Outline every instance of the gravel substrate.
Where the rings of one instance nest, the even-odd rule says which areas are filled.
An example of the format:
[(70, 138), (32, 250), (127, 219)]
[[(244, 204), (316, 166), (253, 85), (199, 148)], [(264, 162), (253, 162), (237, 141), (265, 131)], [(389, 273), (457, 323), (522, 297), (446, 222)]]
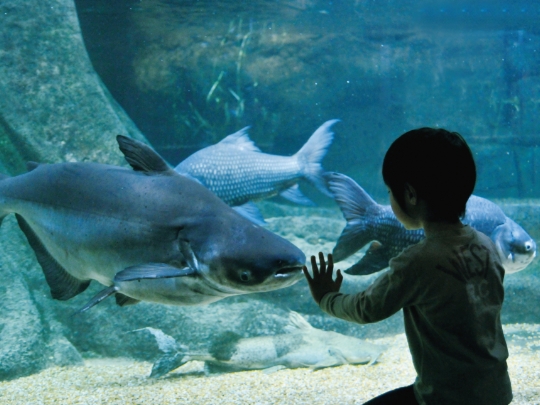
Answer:
[[(415, 375), (405, 337), (401, 334), (390, 338), (378, 339), (370, 342), (389, 347), (373, 366), (344, 366), (324, 369), (313, 372), (307, 369), (283, 370), (272, 373), (261, 371), (250, 371), (206, 376), (200, 372), (203, 364), (195, 362), (189, 363), (166, 378), (155, 380), (147, 378), (152, 364), (124, 359), (89, 359), (80, 367), (57, 367), (48, 369), (36, 375), (0, 383), (0, 403), (7, 405), (29, 405), (48, 404), (63, 405), (80, 404), (88, 405), (101, 404), (105, 405), (198, 404), (204, 405), (249, 404), (259, 405), (274, 404), (360, 404), (373, 397), (388, 390), (412, 383)], [(540, 326), (517, 324), (505, 326), (510, 350), (509, 366), (514, 392), (514, 404), (540, 404)]]

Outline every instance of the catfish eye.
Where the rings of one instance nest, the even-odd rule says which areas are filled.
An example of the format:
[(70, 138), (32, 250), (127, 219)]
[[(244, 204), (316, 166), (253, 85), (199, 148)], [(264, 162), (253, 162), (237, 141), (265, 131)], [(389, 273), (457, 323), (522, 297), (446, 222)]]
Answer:
[(245, 282), (249, 280), (249, 275), (247, 271), (245, 271), (241, 273), (240, 278), (241, 280)]

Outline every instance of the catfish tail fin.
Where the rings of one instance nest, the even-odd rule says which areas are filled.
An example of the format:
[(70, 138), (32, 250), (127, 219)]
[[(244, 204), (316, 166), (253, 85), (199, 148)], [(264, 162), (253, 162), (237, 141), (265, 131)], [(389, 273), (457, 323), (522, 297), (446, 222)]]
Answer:
[(320, 191), (329, 196), (332, 196), (327, 187), (322, 177), (324, 172), (321, 162), (327, 152), (329, 147), (333, 140), (334, 133), (330, 130), (331, 126), (340, 120), (334, 119), (325, 122), (315, 131), (304, 145), (295, 155), (300, 163), (304, 177), (316, 186)]
[(364, 189), (357, 184), (354, 180), (344, 174), (333, 172), (324, 174), (324, 178), (347, 223), (341, 234), (333, 251), (333, 257), (336, 262), (343, 260), (350, 256), (375, 238), (369, 228), (369, 218), (376, 215), (380, 205), (371, 198)]
[(151, 373), (149, 377), (152, 378), (158, 378), (163, 376), (191, 360), (186, 354), (187, 347), (178, 344), (174, 338), (166, 334), (159, 329), (148, 327), (135, 330), (133, 332), (146, 330), (153, 335), (159, 348), (164, 354), (153, 365)]

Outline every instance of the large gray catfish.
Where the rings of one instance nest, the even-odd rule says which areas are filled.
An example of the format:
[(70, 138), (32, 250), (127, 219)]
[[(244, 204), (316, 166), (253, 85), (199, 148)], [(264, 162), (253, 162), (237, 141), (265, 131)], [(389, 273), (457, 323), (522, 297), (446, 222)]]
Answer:
[(314, 204), (299, 191), (298, 182), (302, 179), (306, 179), (327, 195), (331, 195), (327, 189), (322, 176), (324, 172), (321, 163), (333, 139), (333, 132), (329, 129), (339, 120), (329, 120), (322, 124), (312, 135), (303, 147), (294, 156), (281, 156), (262, 153), (248, 137), (247, 127), (225, 138), (217, 144), (207, 147), (193, 154), (176, 166), (175, 171), (188, 175), (198, 180), (229, 205), (238, 207), (238, 211), (251, 218), (263, 222), (258, 210), (250, 201), (268, 198), (278, 195), (296, 203), (307, 205)]
[(244, 338), (232, 332), (226, 332), (212, 340), (205, 351), (196, 353), (190, 352), (187, 347), (177, 343), (175, 339), (165, 334), (161, 330), (147, 327), (140, 330), (146, 330), (153, 334), (158, 344), (159, 349), (165, 354), (154, 363), (150, 377), (155, 378), (163, 376), (190, 361), (204, 361), (211, 371), (231, 371), (264, 369), (269, 372), (284, 368), (295, 368), (308, 367), (312, 369), (318, 369), (349, 364), (374, 364), (386, 347), (369, 343), (360, 339), (335, 332), (321, 330), (313, 327), (298, 313), (291, 311), (289, 315), (289, 322), (285, 329), (287, 333), (275, 335)]
[(116, 292), (117, 304), (124, 305), (143, 301), (179, 305), (192, 305), (209, 303), (233, 295), (273, 290), (289, 286), (302, 278), (301, 267), (305, 261), (305, 255), (288, 241), (254, 224), (237, 213), (203, 186), (171, 169), (149, 146), (119, 135), (118, 142), (127, 160), (135, 170), (94, 163), (68, 163), (35, 165), (29, 173), (0, 180), (0, 219), (13, 212), (43, 270), (54, 299), (66, 300), (84, 291), (92, 279), (108, 287), (82, 309), (87, 309)]
[[(396, 256), (407, 246), (417, 243), (424, 238), (423, 230), (407, 231), (393, 213), (390, 206), (384, 206), (377, 203), (353, 180), (347, 176), (339, 173), (327, 173), (324, 177), (347, 222), (346, 226), (333, 250), (333, 257), (336, 262), (347, 258), (371, 242), (369, 249), (360, 261), (344, 272), (355, 275), (367, 275), (386, 268), (390, 259)], [(498, 206), (489, 200), (473, 195), (468, 201), (463, 222), (469, 225), (490, 237), (495, 244), (507, 273), (513, 273), (525, 269), (536, 255), (536, 243), (522, 227), (506, 216)]]

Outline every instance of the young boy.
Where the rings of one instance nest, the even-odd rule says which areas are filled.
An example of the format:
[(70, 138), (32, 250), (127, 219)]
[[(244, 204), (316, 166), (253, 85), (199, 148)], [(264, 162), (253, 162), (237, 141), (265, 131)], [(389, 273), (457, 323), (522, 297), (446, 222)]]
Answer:
[(394, 390), (373, 399), (365, 404), (490, 405), (507, 405), (513, 399), (506, 361), (508, 352), (501, 325), (500, 314), (504, 296), (503, 285), (504, 270), (493, 243), (487, 236), (461, 223), (466, 203), (472, 192), (476, 181), (476, 170), (472, 154), (464, 139), (458, 134), (441, 129), (423, 128), (405, 133), (391, 145), (385, 156), (382, 171), (384, 181), (388, 189), (392, 209), (399, 221), (409, 230), (423, 228), (426, 238), (417, 244), (409, 247), (389, 262), (390, 270), (383, 274), (366, 290), (357, 294), (340, 294), (339, 290), (343, 279), (340, 269), (334, 281), (332, 256), (328, 254), (328, 265), (324, 259), (324, 254), (319, 253), (320, 268), (312, 255), (313, 277), (303, 268), (313, 297), (323, 311), (333, 316), (361, 324), (380, 321), (403, 309), (405, 330), (417, 376), (413, 385)]

